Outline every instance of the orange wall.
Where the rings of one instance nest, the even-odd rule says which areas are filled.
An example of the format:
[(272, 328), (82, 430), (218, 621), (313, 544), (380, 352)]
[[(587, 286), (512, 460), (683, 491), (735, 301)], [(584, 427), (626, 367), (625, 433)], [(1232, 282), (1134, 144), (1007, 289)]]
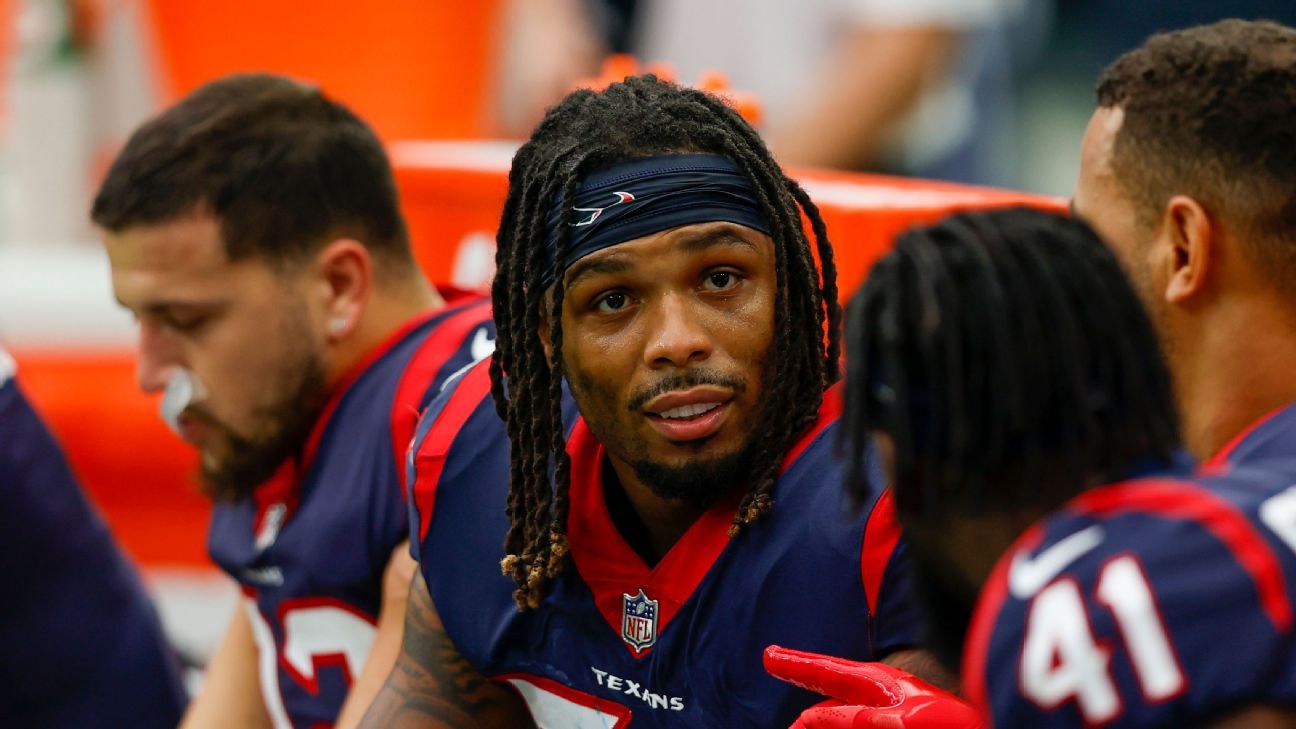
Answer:
[[(205, 535), (210, 508), (197, 493), (191, 477), (197, 462), (193, 452), (166, 429), (157, 416), (157, 396), (144, 396), (135, 389), (132, 352), (126, 349), (86, 353), (13, 351), (20, 364), (19, 380), (64, 444), (74, 468), (105, 513), (128, 552), (145, 563), (205, 564)], [(461, 242), (475, 232), (492, 238), (507, 187), (506, 177), (510, 146), (497, 143), (434, 144), (396, 147), (393, 152), (402, 199), (419, 260), (434, 281), (447, 281)], [(796, 174), (819, 202), (833, 240), (844, 300), (864, 276), (869, 264), (888, 248), (895, 233), (915, 223), (932, 221), (954, 210), (1025, 203), (1062, 211), (1061, 201), (1009, 192), (909, 180), (805, 170)]]
[(372, 124), (383, 138), (473, 138), (482, 136), (486, 117), (484, 107), (490, 82), (498, 0), (225, 0), (210, 2), (191, 0), (147, 0), (167, 96), (172, 100), (205, 82), (236, 71), (267, 71), (313, 80)]

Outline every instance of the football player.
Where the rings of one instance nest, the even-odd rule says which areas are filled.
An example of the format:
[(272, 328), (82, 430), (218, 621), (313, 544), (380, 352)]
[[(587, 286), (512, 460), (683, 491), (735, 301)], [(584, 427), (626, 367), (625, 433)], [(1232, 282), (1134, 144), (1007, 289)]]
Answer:
[(1152, 36), (1143, 46), (1122, 56), (1101, 74), (1097, 87), (1098, 105), (1083, 139), (1080, 171), (1073, 198), (1074, 213), (1091, 224), (1116, 251), (1155, 323), (1174, 381), (1186, 446), (1198, 460), (1213, 466), (1245, 464), (1270, 456), (1296, 456), (1296, 379), (1291, 376), (1296, 359), (1296, 194), (1291, 183), (1296, 171), (1293, 121), (1296, 117), (1296, 30), (1271, 21), (1229, 21)]
[(180, 678), (179, 663), (167, 644), (158, 617), (132, 566), (114, 542), (106, 524), (85, 497), (53, 437), (18, 387), (13, 359), (0, 348), (0, 544), (0, 576), (12, 589), (0, 610), (0, 677), (0, 716), (6, 726), (60, 729), (105, 729), (127, 726), (155, 729), (175, 727), (188, 700)]
[[(753, 130), (719, 99), (646, 77), (574, 93), (552, 109), (514, 159), (499, 237), (499, 268), (493, 287), (499, 355), (470, 369), (425, 414), (414, 443), (412, 534), (420, 557), (401, 656), (363, 726), (451, 726), (725, 727), (787, 723), (816, 698), (770, 678), (761, 670), (761, 649), (775, 639), (806, 646), (843, 645), (851, 657), (916, 666), (914, 619), (904, 591), (891, 500), (878, 478), (869, 480), (858, 511), (843, 510), (841, 467), (832, 454), (837, 418), (838, 307), (831, 251), (819, 213), (801, 188), (781, 171)], [(813, 246), (801, 226), (802, 213), (814, 227)]]
[[(1182, 725), (1293, 726), (1296, 702), (1296, 656), (1290, 595), (1296, 590), (1296, 460), (1268, 459), (1222, 473), (1201, 475), (1180, 450), (1169, 375), (1160, 358), (1153, 328), (1110, 250), (1081, 222), (1020, 210), (963, 215), (901, 236), (895, 251), (879, 263), (850, 307), (846, 431), (853, 464), (867, 463), (874, 440), (893, 479), (899, 517), (905, 527), (934, 646), (948, 665), (962, 664), (963, 691), (995, 727), (1175, 726)], [(889, 682), (898, 689), (887, 699), (836, 711), (862, 727), (891, 716), (899, 727), (935, 727), (932, 716), (955, 712), (966, 726), (979, 726), (976, 714), (933, 689), (863, 667), (775, 650), (768, 658), (775, 673), (851, 701), (844, 689)], [(853, 726), (812, 715), (801, 719), (805, 727)], [(854, 679), (823, 680), (855, 671)]]
[(1285, 471), (1281, 461), (1296, 454), (1296, 383), (1289, 374), (1296, 361), (1296, 339), (1290, 335), (1296, 312), (1296, 234), (1290, 178), (1296, 167), (1296, 146), (1291, 145), (1291, 121), (1296, 110), (1296, 31), (1272, 22), (1231, 20), (1154, 36), (1105, 70), (1098, 82), (1098, 107), (1086, 132), (1073, 204), (1076, 214), (1093, 224), (1119, 256), (1155, 325), (1171, 370), (1187, 448), (1212, 471), (1249, 467)]
[(431, 286), (414, 263), (385, 150), (365, 122), (315, 88), (266, 75), (244, 75), (209, 83), (137, 130), (110, 167), (92, 208), (110, 258), (115, 297), (140, 320), (138, 382), (146, 392), (166, 391), (163, 411), (180, 435), (200, 450), (203, 487), (216, 503), (209, 539), (211, 557), (240, 584), (244, 597), (183, 725), (188, 728), (353, 726), (395, 659), (413, 562), (408, 555), (403, 458), (419, 412), (447, 376), (490, 352), (494, 335), (486, 298)]

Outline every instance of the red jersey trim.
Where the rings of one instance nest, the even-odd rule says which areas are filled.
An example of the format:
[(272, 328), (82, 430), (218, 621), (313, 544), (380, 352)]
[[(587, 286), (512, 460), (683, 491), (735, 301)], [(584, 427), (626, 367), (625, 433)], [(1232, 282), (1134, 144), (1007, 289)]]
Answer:
[(1033, 550), (1042, 542), (1044, 531), (1042, 525), (1036, 524), (1029, 528), (997, 561), (977, 601), (970, 624), (964, 650), (961, 672), (963, 691), (968, 700), (981, 711), (987, 729), (992, 729), (991, 712), (985, 680), (989, 647), (996, 621), (1008, 594), (1008, 575), (1013, 555), (1022, 550)]
[[(625, 540), (611, 519), (603, 494), (602, 465), (605, 451), (581, 417), (576, 423), (566, 443), (571, 462), (571, 484), (568, 535), (573, 563), (593, 594), (598, 609), (618, 637), (622, 632), (623, 595), (636, 595), (641, 588), (648, 598), (659, 601), (657, 632), (659, 638), (673, 617), (693, 593), (729, 543), (728, 532), (743, 494), (737, 492), (723, 499), (704, 513), (651, 569)], [(786, 471), (841, 412), (841, 387), (835, 386), (825, 392), (818, 420), (790, 449), (782, 464), (782, 471)], [(651, 645), (639, 651), (623, 640), (632, 657), (640, 658), (651, 652)]]
[(408, 497), (406, 458), (417, 424), (422, 399), (439, 371), (464, 346), (464, 337), (491, 318), (490, 303), (484, 300), (453, 313), (435, 326), (411, 358), (402, 375), (397, 387), (390, 415), (391, 444), (402, 495)]
[(487, 292), (465, 289), (453, 285), (442, 283), (438, 283), (433, 286), (441, 296), (446, 306), (451, 308), (464, 303), (472, 299), (484, 299), (489, 300), (489, 295)]
[(346, 678), (347, 685), (351, 687), (358, 676), (352, 675), (343, 652), (312, 654), (311, 659), (314, 666), (314, 676), (307, 677), (297, 670), (288, 659), (285, 651), (288, 637), (287, 615), (295, 610), (319, 607), (327, 607), (351, 614), (377, 628), (377, 618), (338, 598), (330, 597), (300, 597), (282, 600), (277, 609), (278, 624), (283, 635), (276, 637), (277, 663), (297, 684), (304, 688), (313, 696), (319, 696), (319, 675), (322, 669), (331, 667), (339, 669)]
[(472, 366), (462, 377), (415, 454), (415, 481), (412, 485), (414, 502), (418, 510), (420, 519), (419, 540), (425, 538), (431, 519), (438, 482), (445, 465), (447, 453), (463, 426), (485, 397), (489, 397), (491, 384), (489, 370), (490, 358), (486, 358)]
[(1200, 466), (1204, 470), (1217, 471), (1228, 468), (1230, 458), (1239, 446), (1251, 436), (1258, 429), (1272, 420), (1291, 405), (1290, 403), (1277, 408), (1263, 416), (1248, 426), (1227, 443), (1214, 455)]
[(253, 497), (257, 507), (257, 514), (253, 524), (253, 534), (259, 533), (269, 507), (276, 503), (285, 503), (284, 523), (291, 518), (300, 499), (299, 488), (302, 475), (308, 471), (319, 449), (323, 434), (345, 394), (360, 376), (414, 330), (443, 311), (439, 309), (419, 314), (408, 320), (378, 345), (365, 354), (338, 382), (316, 421), (302, 449), (295, 459), (289, 458), (268, 482), (254, 491)]
[[(571, 484), (568, 535), (574, 565), (592, 592), (598, 609), (615, 633), (620, 637), (622, 630), (623, 595), (635, 595), (642, 588), (649, 599), (658, 600), (657, 636), (661, 635), (680, 608), (688, 599), (729, 542), (727, 533), (742, 494), (736, 494), (722, 500), (702, 515), (651, 570), (624, 539), (610, 517), (603, 494), (602, 465), (605, 448), (592, 434), (583, 420), (579, 418), (566, 442), (571, 460)], [(640, 658), (651, 652), (651, 646), (638, 650), (622, 640), (633, 657)]]
[(809, 446), (830, 424), (838, 419), (843, 409), (843, 384), (839, 382), (827, 389), (824, 393), (817, 420), (797, 442), (789, 450), (782, 463), (780, 473), (785, 472), (804, 452)]
[(1101, 516), (1143, 511), (1167, 517), (1195, 521), (1219, 540), (1249, 575), (1257, 588), (1262, 608), (1280, 633), (1291, 629), (1293, 620), (1292, 608), (1280, 562), (1254, 525), (1239, 511), (1224, 499), (1192, 483), (1166, 480), (1145, 480), (1118, 484), (1083, 493), (1068, 504), (1068, 508)]
[(861, 575), (870, 616), (877, 616), (877, 605), (881, 590), (881, 586), (892, 556), (901, 536), (901, 529), (895, 513), (892, 490), (888, 487), (878, 498), (867, 520), (863, 536), (860, 561)]
[(520, 691), (512, 681), (522, 681), (530, 684), (538, 689), (554, 695), (575, 704), (615, 717), (617, 722), (608, 729), (625, 729), (633, 717), (631, 709), (623, 704), (578, 690), (543, 676), (527, 673), (509, 673), (491, 677), (490, 680), (503, 684), (523, 698)]
[[(1190, 520), (1200, 525), (1226, 547), (1255, 584), (1263, 612), (1281, 633), (1292, 629), (1293, 613), (1281, 565), (1266, 541), (1246, 517), (1228, 502), (1196, 484), (1159, 479), (1149, 479), (1108, 485), (1083, 493), (1069, 502), (1062, 509), (1099, 516), (1109, 516), (1133, 512), (1153, 513), (1167, 518)], [(989, 646), (996, 620), (1007, 597), (1008, 589), (1007, 574), (1014, 554), (1037, 547), (1043, 539), (1044, 527), (1036, 523), (1000, 557), (978, 600), (965, 646), (962, 676), (964, 689), (969, 699), (989, 714), (985, 681)]]

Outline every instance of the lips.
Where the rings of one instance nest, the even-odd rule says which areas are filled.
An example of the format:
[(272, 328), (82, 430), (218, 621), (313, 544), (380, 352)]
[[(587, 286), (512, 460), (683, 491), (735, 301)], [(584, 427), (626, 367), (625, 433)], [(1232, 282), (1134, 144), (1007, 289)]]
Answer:
[(676, 442), (694, 441), (714, 435), (724, 423), (730, 410), (732, 395), (729, 391), (709, 386), (703, 386), (684, 391), (667, 393), (651, 400), (643, 408), (646, 416), (652, 426), (668, 440)]
[(700, 404), (687, 405), (676, 407), (656, 414), (658, 417), (675, 420), (680, 419), (690, 419), (720, 407), (721, 403), (698, 403)]
[(175, 421), (176, 431), (181, 438), (192, 445), (201, 445), (206, 428), (201, 419), (190, 414), (183, 412), (177, 416)]

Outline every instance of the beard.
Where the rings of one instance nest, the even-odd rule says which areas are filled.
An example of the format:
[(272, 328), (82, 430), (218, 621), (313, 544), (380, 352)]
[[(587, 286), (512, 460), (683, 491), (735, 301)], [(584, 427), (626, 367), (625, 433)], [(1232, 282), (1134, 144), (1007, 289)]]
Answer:
[(248, 436), (241, 434), (207, 414), (201, 407), (195, 408), (193, 414), (221, 433), (227, 449), (226, 455), (218, 459), (202, 458), (199, 475), (202, 493), (218, 503), (234, 503), (247, 499), (290, 458), (299, 454), (328, 398), (324, 369), (319, 356), (312, 353), (302, 357), (301, 364), (288, 368), (275, 392), (284, 393), (278, 401), (255, 409), (253, 416), (262, 426), (262, 435)]
[(638, 478), (659, 498), (682, 501), (701, 509), (707, 509), (750, 479), (755, 448), (755, 438), (750, 438), (739, 451), (705, 461), (693, 461), (680, 465), (666, 465), (645, 459), (628, 461)]
[[(650, 400), (665, 393), (706, 385), (729, 388), (736, 396), (746, 391), (749, 385), (746, 378), (706, 369), (696, 369), (668, 377), (631, 393), (624, 408), (615, 407), (616, 395), (612, 388), (597, 382), (585, 372), (575, 372), (572, 378), (574, 395), (590, 430), (612, 455), (631, 466), (637, 477), (660, 499), (681, 501), (705, 510), (750, 480), (758, 444), (754, 424), (744, 436), (742, 445), (735, 451), (714, 455), (704, 453), (710, 437), (678, 445), (694, 453), (683, 462), (665, 463), (650, 458), (645, 444), (634, 435), (630, 426), (624, 424), (624, 412), (638, 418), (640, 408)], [(751, 423), (764, 422), (763, 413), (758, 413)]]

